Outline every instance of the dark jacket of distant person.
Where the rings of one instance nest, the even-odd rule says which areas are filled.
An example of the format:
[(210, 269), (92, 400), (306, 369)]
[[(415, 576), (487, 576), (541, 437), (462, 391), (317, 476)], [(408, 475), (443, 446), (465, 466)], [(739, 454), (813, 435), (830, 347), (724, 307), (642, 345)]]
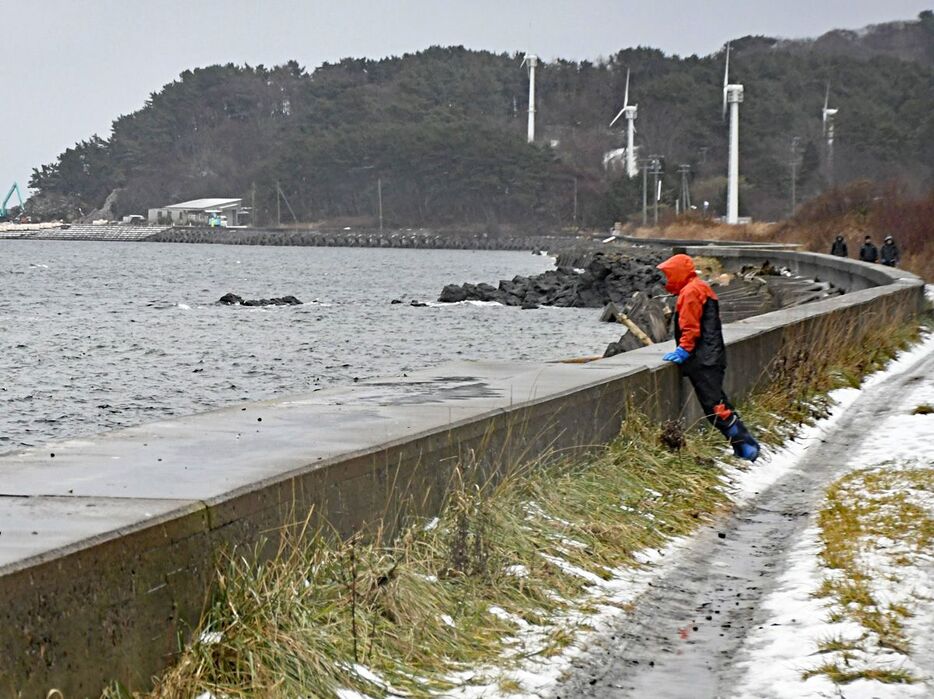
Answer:
[(898, 265), (900, 261), (899, 251), (892, 237), (893, 236), (887, 236), (880, 250), (881, 264), (893, 267)]
[(833, 243), (831, 249), (830, 254), (841, 257), (848, 257), (848, 250), (847, 245), (842, 235), (837, 235)]
[(871, 238), (867, 236), (859, 252), (859, 260), (874, 263), (878, 261), (878, 248), (872, 243)]

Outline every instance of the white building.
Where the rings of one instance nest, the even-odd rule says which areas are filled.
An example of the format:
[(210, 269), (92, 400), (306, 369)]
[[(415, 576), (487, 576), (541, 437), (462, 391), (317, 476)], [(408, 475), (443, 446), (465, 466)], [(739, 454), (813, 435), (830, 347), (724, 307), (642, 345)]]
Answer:
[(210, 225), (213, 218), (216, 226), (218, 221), (222, 221), (220, 225), (229, 226), (241, 225), (241, 218), (245, 224), (249, 219), (250, 212), (242, 206), (242, 199), (236, 198), (206, 198), (188, 201), (148, 210), (148, 222), (153, 224), (190, 225)]

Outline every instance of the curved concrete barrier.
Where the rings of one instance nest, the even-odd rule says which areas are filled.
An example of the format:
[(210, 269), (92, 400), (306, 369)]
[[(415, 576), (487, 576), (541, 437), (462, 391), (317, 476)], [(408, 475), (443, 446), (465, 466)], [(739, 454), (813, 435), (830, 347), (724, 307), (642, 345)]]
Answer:
[(742, 242), (713, 239), (645, 238), (623, 235), (616, 238), (624, 242), (639, 245), (647, 245), (666, 248), (690, 246), (717, 247), (733, 247), (740, 246), (746, 248), (782, 250), (795, 250), (799, 248), (799, 244), (789, 243), (759, 242), (746, 241)]
[[(0, 598), (0, 686), (12, 696), (41, 696), (54, 686), (69, 696), (96, 696), (104, 683), (117, 678), (132, 689), (148, 686), (151, 676), (169, 663), (202, 610), (220, 551), (237, 546), (248, 547), (304, 517), (311, 507), (344, 534), (379, 523), (392, 527), (410, 512), (430, 513), (441, 504), (456, 464), (466, 464), (480, 476), (495, 474), (522, 460), (584, 450), (616, 436), (628, 404), (658, 419), (697, 414), (687, 386), (673, 366), (660, 360), (667, 347), (653, 346), (583, 365), (512, 362), (455, 362), (398, 378), (364, 381), (349, 387), (224, 409), (37, 448), (0, 458)], [(728, 390), (740, 397), (759, 382), (770, 363), (791, 345), (815, 348), (828, 341), (826, 320), (848, 324), (856, 336), (879, 325), (917, 315), (923, 304), (923, 282), (909, 273), (818, 255), (733, 248), (688, 250), (719, 257), (729, 264), (760, 264), (765, 258), (817, 274), (849, 282), (851, 291), (839, 297), (743, 320), (724, 327), (730, 355)]]
[(849, 292), (896, 284), (906, 281), (910, 283), (918, 279), (914, 274), (897, 268), (819, 253), (799, 252), (783, 249), (764, 249), (760, 247), (751, 248), (735, 245), (712, 248), (693, 245), (673, 247), (693, 255), (703, 255), (720, 259), (726, 266), (761, 265), (767, 260), (777, 267), (786, 267), (795, 275), (831, 283)]

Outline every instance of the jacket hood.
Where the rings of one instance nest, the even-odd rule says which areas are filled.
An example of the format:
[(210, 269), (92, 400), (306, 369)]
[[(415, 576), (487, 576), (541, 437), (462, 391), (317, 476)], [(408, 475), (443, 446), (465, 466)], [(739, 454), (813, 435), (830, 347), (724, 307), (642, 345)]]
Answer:
[(685, 254), (676, 254), (656, 267), (664, 273), (666, 280), (665, 289), (673, 294), (679, 293), (690, 280), (696, 276), (696, 270), (692, 258)]

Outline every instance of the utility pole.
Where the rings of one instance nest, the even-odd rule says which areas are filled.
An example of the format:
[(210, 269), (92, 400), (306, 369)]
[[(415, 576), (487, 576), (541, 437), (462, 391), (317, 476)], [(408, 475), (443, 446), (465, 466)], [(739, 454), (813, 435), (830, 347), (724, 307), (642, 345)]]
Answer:
[(650, 155), (654, 180), (653, 184), (654, 188), (654, 226), (658, 227), (658, 205), (660, 197), (660, 187), (659, 176), (661, 173), (661, 156), (657, 155)]
[(277, 203), (277, 221), (281, 226), (281, 219), (280, 198), (284, 201), (290, 213), (293, 218), (293, 222), (298, 223), (298, 219), (287, 198), (281, 188), (278, 179), (276, 183)]
[(682, 213), (686, 213), (690, 210), (691, 204), (689, 184), (689, 176), (691, 169), (690, 164), (680, 164), (678, 170), (681, 175), (681, 209)]
[(796, 197), (797, 155), (797, 148), (800, 141), (799, 137), (796, 136), (792, 138), (791, 145), (791, 215), (794, 215), (796, 208)]
[(578, 179), (576, 175), (573, 179), (574, 186), (573, 211), (573, 221), (576, 228), (578, 221)]
[(280, 188), (279, 179), (276, 182), (276, 200), (277, 222), (277, 226), (281, 226), (281, 215), (280, 192)]
[(642, 217), (642, 224), (644, 228), (647, 224), (647, 183), (648, 161), (644, 159), (641, 164), (643, 173), (643, 194)]
[(254, 229), (257, 225), (256, 206), (256, 186), (254, 181), (251, 186), (251, 224)]
[(379, 230), (381, 236), (383, 233), (383, 211), (382, 192), (381, 177), (378, 177), (378, 201), (379, 223)]

